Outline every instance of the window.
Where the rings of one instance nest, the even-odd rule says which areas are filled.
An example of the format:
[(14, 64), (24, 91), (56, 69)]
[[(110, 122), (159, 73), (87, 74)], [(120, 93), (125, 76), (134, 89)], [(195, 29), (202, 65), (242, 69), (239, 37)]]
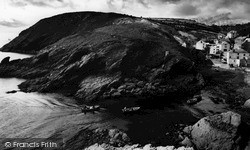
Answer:
[(239, 56), (237, 56), (237, 59), (239, 59)]

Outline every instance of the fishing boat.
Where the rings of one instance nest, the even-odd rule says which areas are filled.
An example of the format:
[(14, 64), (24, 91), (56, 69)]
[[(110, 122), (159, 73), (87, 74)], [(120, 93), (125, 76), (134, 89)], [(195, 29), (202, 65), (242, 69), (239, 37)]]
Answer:
[(15, 90), (11, 90), (13, 91), (7, 91), (6, 94), (10, 94), (17, 93), (17, 91)]
[(126, 114), (127, 113), (135, 113), (140, 111), (141, 109), (141, 107), (127, 107), (129, 108), (125, 107), (122, 109), (122, 112)]
[(86, 114), (88, 112), (93, 112), (94, 114), (95, 111), (99, 111), (100, 110), (100, 106), (99, 105), (89, 106), (86, 105), (82, 107), (81, 108), (82, 113)]

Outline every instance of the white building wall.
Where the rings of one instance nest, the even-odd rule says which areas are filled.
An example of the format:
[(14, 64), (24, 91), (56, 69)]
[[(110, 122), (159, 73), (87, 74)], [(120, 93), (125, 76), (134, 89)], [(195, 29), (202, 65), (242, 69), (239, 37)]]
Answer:
[(227, 64), (232, 64), (234, 66), (239, 67), (240, 65), (240, 60), (244, 59), (248, 59), (250, 55), (249, 53), (244, 53), (230, 52), (225, 52), (224, 54), (226, 58), (227, 62)]
[(204, 50), (206, 46), (206, 43), (202, 41), (198, 41), (196, 44), (195, 48), (199, 50)]
[(211, 45), (209, 54), (216, 54), (218, 51), (216, 47), (217, 46), (212, 46)]
[(240, 65), (240, 59), (230, 59), (229, 62), (229, 64), (231, 64), (235, 67), (239, 67)]

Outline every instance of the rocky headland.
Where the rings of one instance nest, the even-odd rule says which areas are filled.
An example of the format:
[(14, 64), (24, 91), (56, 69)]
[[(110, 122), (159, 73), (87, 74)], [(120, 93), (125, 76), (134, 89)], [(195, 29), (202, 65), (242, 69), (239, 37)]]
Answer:
[[(19, 85), (20, 89), (27, 92), (59, 92), (73, 96), (83, 102), (90, 102), (108, 98), (125, 96), (148, 97), (180, 96), (191, 95), (200, 90), (205, 85), (203, 77), (199, 72), (197, 68), (212, 65), (209, 61), (205, 59), (204, 55), (197, 51), (182, 47), (179, 42), (175, 40), (174, 35), (179, 33), (172, 27), (145, 19), (110, 13), (98, 13), (85, 12), (81, 13), (74, 13), (64, 14), (45, 19), (40, 21), (36, 24), (23, 32), (15, 39), (11, 42), (3, 47), (0, 51), (11, 51), (29, 53), (37, 53), (34, 57), (22, 60), (16, 60), (8, 63), (6, 59), (0, 66), (0, 77), (17, 77), (27, 79), (27, 81)], [(70, 21), (66, 22), (67, 17)]]

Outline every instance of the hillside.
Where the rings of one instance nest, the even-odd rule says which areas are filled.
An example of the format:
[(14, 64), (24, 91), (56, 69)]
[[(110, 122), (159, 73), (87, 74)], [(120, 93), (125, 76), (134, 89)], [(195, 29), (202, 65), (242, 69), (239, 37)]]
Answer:
[(200, 23), (202, 23), (208, 25), (219, 25), (217, 26), (229, 25), (244, 24), (249, 23), (249, 20), (244, 19), (232, 18), (231, 15), (233, 14), (229, 13), (222, 13), (224, 14), (214, 15), (216, 16), (201, 17), (193, 19), (194, 20)]
[(112, 13), (108, 14), (102, 13), (102, 14), (95, 12), (85, 12), (81, 13), (68, 13), (47, 18), (41, 20), (34, 25), (27, 29), (21, 32), (18, 37), (13, 40), (9, 43), (2, 47), (0, 50), (3, 51), (27, 53), (35, 53), (49, 45), (50, 45), (65, 37), (76, 34), (84, 34), (86, 35), (93, 30), (100, 27), (110, 24), (113, 20), (123, 16), (123, 15)]
[(204, 86), (204, 81), (202, 76), (197, 69), (202, 66), (207, 66), (210, 64), (200, 52), (183, 47), (179, 43), (174, 36), (181, 36), (175, 28), (160, 22), (146, 19), (111, 13), (80, 12), (82, 13), (74, 13), (64, 14), (41, 20), (33, 26), (23, 32), (15, 39), (1, 49), (3, 51), (21, 52), (30, 53), (38, 53), (33, 57), (22, 60), (16, 60), (8, 63), (0, 64), (0, 77), (16, 77), (28, 79), (20, 85), (21, 90), (29, 92), (37, 91), (42, 92), (58, 92), (67, 95), (73, 96), (81, 101), (90, 102), (102, 99), (126, 97), (130, 96), (143, 98), (162, 97), (170, 96), (174, 99), (195, 93)]

